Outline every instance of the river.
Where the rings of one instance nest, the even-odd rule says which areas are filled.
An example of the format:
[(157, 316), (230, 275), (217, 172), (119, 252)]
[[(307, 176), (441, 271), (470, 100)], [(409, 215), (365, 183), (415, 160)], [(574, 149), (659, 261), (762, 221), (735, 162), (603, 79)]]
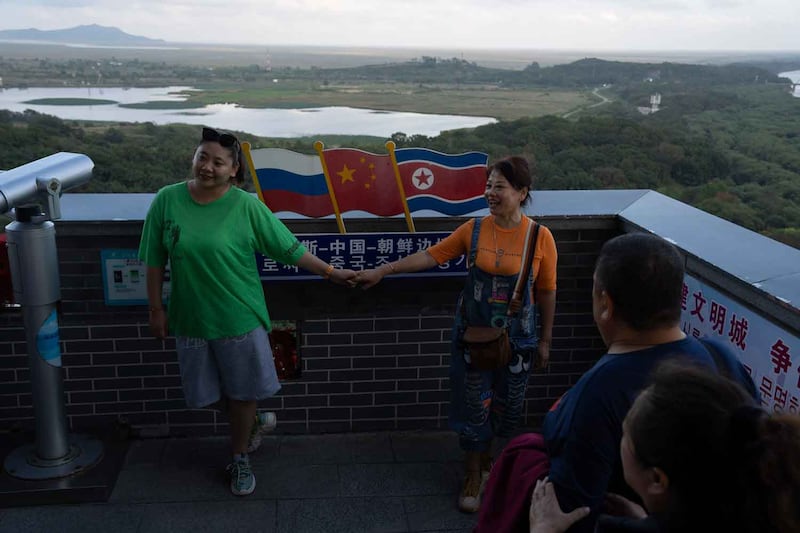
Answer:
[[(120, 104), (135, 104), (166, 101), (178, 102), (187, 100), (184, 93), (195, 89), (182, 86), (156, 88), (56, 88), (0, 89), (0, 109), (20, 112), (29, 109), (63, 119), (120, 122), (150, 122), (160, 125), (175, 123), (200, 124), (222, 129), (241, 131), (257, 136), (285, 138), (328, 134), (367, 135), (387, 138), (397, 132), (413, 135), (436, 136), (446, 130), (474, 127), (495, 122), (494, 118), (450, 115), (442, 115), (360, 109), (345, 107), (329, 107), (298, 109), (244, 108), (232, 103), (214, 104), (192, 109), (144, 109), (120, 107)], [(64, 99), (96, 99), (98, 104), (62, 105), (48, 105), (27, 102), (53, 98)]]

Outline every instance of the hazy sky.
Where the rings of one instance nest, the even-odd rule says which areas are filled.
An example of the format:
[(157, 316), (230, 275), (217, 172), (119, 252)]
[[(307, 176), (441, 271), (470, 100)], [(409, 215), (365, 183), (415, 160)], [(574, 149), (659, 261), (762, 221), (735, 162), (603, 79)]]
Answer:
[(394, 0), (236, 0), (0, 0), (0, 29), (60, 29), (83, 24), (113, 25), (131, 34), (180, 42), (245, 43), (272, 45), (294, 44), (350, 46), (570, 49), (614, 50), (800, 50), (800, 0)]

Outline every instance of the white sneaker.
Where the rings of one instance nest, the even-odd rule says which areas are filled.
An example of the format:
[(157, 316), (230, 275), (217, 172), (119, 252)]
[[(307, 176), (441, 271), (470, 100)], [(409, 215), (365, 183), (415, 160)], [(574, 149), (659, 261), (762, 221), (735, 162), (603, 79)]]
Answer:
[(261, 412), (256, 414), (255, 420), (251, 432), (248, 444), (247, 452), (251, 453), (257, 450), (261, 444), (263, 435), (275, 429), (277, 424), (276, 414), (273, 412)]
[(248, 459), (241, 461), (235, 461), (227, 466), (226, 471), (231, 475), (230, 485), (230, 489), (233, 494), (239, 496), (250, 495), (255, 490), (256, 481)]

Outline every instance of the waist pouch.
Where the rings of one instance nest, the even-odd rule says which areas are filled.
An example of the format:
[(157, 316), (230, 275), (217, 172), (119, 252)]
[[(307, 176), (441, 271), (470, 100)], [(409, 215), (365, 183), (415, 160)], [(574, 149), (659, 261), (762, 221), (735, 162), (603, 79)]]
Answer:
[(511, 346), (507, 328), (501, 327), (468, 326), (464, 332), (462, 340), (469, 355), (471, 364), (476, 368), (482, 370), (493, 370), (507, 365), (511, 356)]

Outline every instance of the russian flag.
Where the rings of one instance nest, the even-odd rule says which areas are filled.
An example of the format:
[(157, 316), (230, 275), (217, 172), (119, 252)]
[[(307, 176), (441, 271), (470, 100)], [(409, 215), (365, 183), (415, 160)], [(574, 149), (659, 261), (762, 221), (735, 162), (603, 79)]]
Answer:
[(410, 211), (429, 210), (453, 216), (463, 215), (486, 207), (484, 196), (488, 155), (480, 152), (470, 152), (452, 155), (422, 148), (398, 148), (394, 152)]
[(311, 217), (321, 217), (330, 215), (334, 212), (322, 166), (319, 157), (307, 155), (280, 148), (263, 148), (249, 151), (253, 168), (255, 172), (254, 179), (263, 201), (273, 212), (288, 211)]

